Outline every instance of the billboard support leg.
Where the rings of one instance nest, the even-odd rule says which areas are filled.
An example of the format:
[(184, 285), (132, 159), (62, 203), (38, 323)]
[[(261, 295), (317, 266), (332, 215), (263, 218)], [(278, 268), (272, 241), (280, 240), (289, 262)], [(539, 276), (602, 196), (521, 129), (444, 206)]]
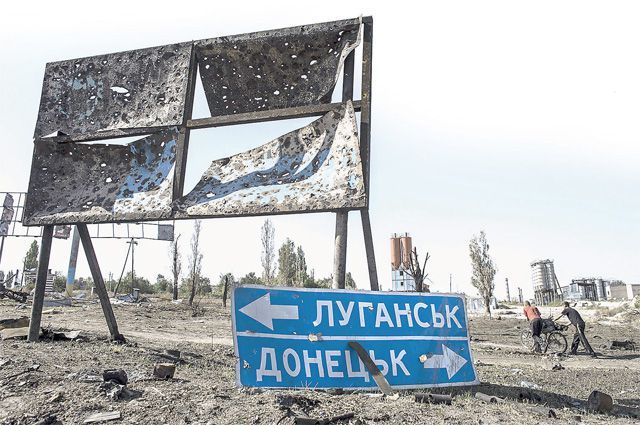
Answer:
[(73, 287), (75, 279), (77, 259), (78, 255), (79, 247), (79, 235), (77, 227), (74, 226), (68, 269), (66, 284), (66, 293), (67, 297), (73, 297)]
[(336, 214), (336, 221), (334, 245), (335, 248), (334, 252), (333, 285), (334, 289), (345, 289), (346, 266), (347, 244), (348, 211), (338, 211)]
[(38, 263), (36, 278), (36, 282), (33, 300), (29, 329), (28, 342), (36, 342), (39, 340), (42, 312), (46, 286), (46, 282), (52, 242), (53, 230), (53, 224), (44, 226)]
[(370, 284), (370, 289), (373, 291), (379, 291), (379, 285), (377, 273), (377, 269), (373, 242), (371, 226), (368, 207), (364, 209), (360, 210), (363, 230), (367, 262)]
[(125, 342), (124, 336), (119, 333), (118, 327), (102, 276), (93, 246), (86, 224), (76, 224), (87, 259), (88, 264), (94, 281), (95, 289), (98, 295), (105, 317), (112, 339), (116, 341)]

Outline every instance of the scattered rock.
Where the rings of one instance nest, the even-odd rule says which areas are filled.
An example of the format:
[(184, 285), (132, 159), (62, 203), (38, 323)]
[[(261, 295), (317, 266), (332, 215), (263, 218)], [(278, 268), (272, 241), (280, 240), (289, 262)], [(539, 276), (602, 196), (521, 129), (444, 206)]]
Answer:
[(169, 379), (174, 377), (176, 366), (174, 363), (161, 363), (154, 366), (153, 376), (160, 379)]
[(540, 390), (543, 388), (540, 386), (532, 382), (526, 381), (521, 381), (520, 384), (521, 387), (531, 389)]
[(113, 411), (111, 412), (103, 412), (94, 414), (85, 419), (83, 423), (93, 423), (107, 421), (116, 420), (121, 419), (121, 415), (120, 411)]
[(124, 370), (120, 369), (108, 369), (103, 372), (103, 382), (113, 381), (121, 385), (126, 385), (128, 382), (128, 378), (127, 374)]
[(611, 396), (605, 393), (595, 390), (589, 395), (587, 402), (587, 409), (593, 411), (603, 413), (607, 413), (611, 411), (613, 407), (613, 400)]

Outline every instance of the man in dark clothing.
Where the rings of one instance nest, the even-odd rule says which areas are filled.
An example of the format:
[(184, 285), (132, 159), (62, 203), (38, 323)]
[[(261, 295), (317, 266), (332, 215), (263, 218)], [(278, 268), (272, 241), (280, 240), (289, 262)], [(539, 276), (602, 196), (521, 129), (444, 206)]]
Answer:
[(588, 342), (584, 333), (585, 327), (585, 323), (580, 314), (575, 309), (571, 308), (569, 302), (564, 302), (564, 308), (560, 316), (555, 320), (559, 320), (562, 316), (566, 316), (571, 323), (575, 327), (575, 331), (571, 347), (570, 354), (574, 355), (577, 354), (577, 348), (581, 342), (587, 352), (587, 353), (595, 357), (596, 354)]
[(530, 323), (530, 326), (534, 343), (534, 351), (540, 354), (541, 350), (541, 337), (540, 337), (543, 325), (540, 313), (536, 306), (531, 306), (530, 301), (525, 301), (524, 312), (525, 316)]

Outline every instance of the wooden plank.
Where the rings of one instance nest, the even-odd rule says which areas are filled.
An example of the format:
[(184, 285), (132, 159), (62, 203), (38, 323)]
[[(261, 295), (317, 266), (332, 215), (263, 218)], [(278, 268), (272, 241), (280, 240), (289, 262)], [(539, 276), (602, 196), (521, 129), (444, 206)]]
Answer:
[(38, 342), (40, 333), (42, 312), (43, 307), (46, 284), (54, 226), (52, 225), (44, 226), (39, 257), (38, 264), (35, 289), (34, 293), (28, 337), (28, 341), (33, 342)]
[(112, 339), (116, 341), (125, 342), (124, 336), (119, 333), (116, 320), (107, 292), (88, 230), (86, 223), (76, 224), (86, 256), (89, 267), (94, 281), (95, 289), (98, 295)]
[[(319, 116), (323, 115), (339, 106), (342, 103), (326, 103), (328, 104), (312, 105), (297, 107), (268, 110), (213, 117), (194, 119), (190, 119), (185, 126), (190, 129), (200, 129), (242, 124), (256, 123), (268, 121), (272, 121)], [(353, 101), (354, 109), (357, 112), (361, 110), (360, 101)]]

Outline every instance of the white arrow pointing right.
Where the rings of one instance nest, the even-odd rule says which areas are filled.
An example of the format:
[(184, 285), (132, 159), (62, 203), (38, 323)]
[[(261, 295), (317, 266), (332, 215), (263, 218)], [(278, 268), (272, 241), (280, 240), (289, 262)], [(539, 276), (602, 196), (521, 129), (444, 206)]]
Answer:
[(266, 294), (248, 304), (239, 310), (241, 312), (262, 324), (271, 330), (274, 330), (273, 323), (273, 319), (293, 319), (297, 320), (299, 318), (298, 311), (298, 306), (292, 305), (272, 305), (270, 299), (270, 293), (266, 293)]
[(437, 369), (446, 368), (448, 377), (450, 380), (467, 362), (467, 360), (443, 344), (442, 346), (443, 354), (439, 355), (434, 355), (426, 359), (423, 363), (423, 367), (426, 369)]

